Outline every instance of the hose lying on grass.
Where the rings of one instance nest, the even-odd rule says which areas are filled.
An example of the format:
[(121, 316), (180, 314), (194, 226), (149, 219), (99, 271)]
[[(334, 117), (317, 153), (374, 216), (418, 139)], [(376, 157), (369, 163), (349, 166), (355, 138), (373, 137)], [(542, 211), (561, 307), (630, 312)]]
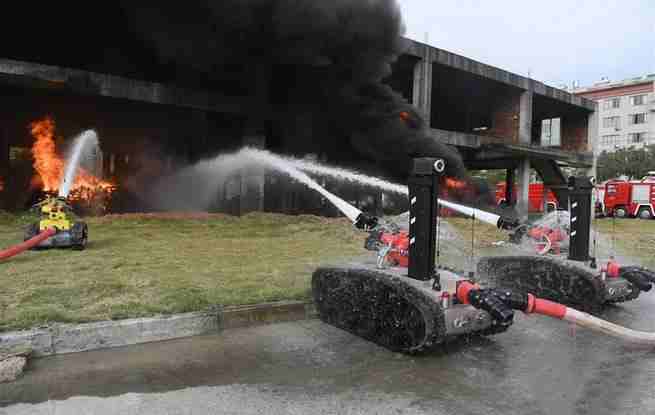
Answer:
[(56, 233), (56, 229), (52, 228), (48, 228), (30, 239), (19, 244), (5, 249), (0, 252), (0, 260), (4, 260), (14, 256), (24, 251), (32, 248), (36, 246), (48, 238), (52, 236)]
[[(531, 294), (519, 294), (503, 289), (482, 289), (477, 285), (467, 281), (462, 281), (457, 288), (457, 298), (461, 303), (469, 304), (489, 312), (493, 315), (502, 315), (497, 309), (501, 302), (508, 309), (516, 309), (528, 314), (539, 314), (571, 322), (583, 327), (615, 337), (631, 343), (647, 345), (655, 345), (655, 332), (646, 332), (629, 329), (555, 302), (539, 298)], [(504, 315), (505, 324), (512, 324), (508, 321), (510, 316)]]

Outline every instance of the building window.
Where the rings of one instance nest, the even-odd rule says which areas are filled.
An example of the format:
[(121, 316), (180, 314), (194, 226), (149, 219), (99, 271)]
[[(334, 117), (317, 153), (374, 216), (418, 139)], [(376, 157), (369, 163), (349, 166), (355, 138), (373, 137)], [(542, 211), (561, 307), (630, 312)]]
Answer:
[(603, 118), (603, 127), (606, 128), (620, 128), (620, 117), (616, 116), (612, 117), (607, 117)]
[(603, 101), (603, 109), (605, 110), (616, 109), (620, 108), (620, 97), (615, 97), (617, 98), (606, 99), (608, 100)]
[(645, 102), (645, 95), (635, 95), (637, 96), (632, 96), (630, 97), (632, 104), (632, 105), (636, 106), (639, 105), (643, 105)]
[(638, 133), (633, 133), (629, 134), (629, 143), (633, 144), (642, 143), (646, 141), (646, 133), (644, 132), (640, 132)]
[(601, 138), (601, 145), (606, 146), (612, 146), (616, 145), (619, 141), (619, 135), (603, 135)]
[(561, 134), (560, 132), (561, 122), (560, 118), (554, 118), (552, 119), (548, 119), (542, 120), (541, 137), (541, 146), (561, 146)]
[(630, 124), (644, 124), (646, 121), (646, 113), (638, 113), (636, 114), (630, 114), (629, 116)]

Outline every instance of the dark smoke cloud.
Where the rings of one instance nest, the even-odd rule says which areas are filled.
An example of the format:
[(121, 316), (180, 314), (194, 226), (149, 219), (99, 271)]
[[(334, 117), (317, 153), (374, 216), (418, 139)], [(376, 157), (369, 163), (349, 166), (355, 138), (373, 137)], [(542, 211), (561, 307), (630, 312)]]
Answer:
[[(312, 149), (328, 154), (336, 161), (346, 152), (353, 152), (377, 164), (397, 178), (407, 174), (410, 158), (417, 156), (441, 156), (448, 160), (448, 173), (453, 176), (463, 176), (463, 164), (457, 152), (427, 135), (423, 121), (415, 110), (400, 96), (381, 82), (391, 73), (391, 65), (406, 46), (402, 36), (404, 29), (399, 8), (395, 0), (236, 0), (175, 2), (124, 2), (122, 6), (133, 28), (155, 52), (163, 64), (174, 66), (180, 76), (197, 78), (228, 94), (262, 97), (271, 108), (270, 119), (280, 114), (311, 113), (317, 125), (327, 126), (328, 133), (319, 138), (318, 134), (303, 138)], [(403, 121), (399, 115), (404, 111), (408, 114)]]

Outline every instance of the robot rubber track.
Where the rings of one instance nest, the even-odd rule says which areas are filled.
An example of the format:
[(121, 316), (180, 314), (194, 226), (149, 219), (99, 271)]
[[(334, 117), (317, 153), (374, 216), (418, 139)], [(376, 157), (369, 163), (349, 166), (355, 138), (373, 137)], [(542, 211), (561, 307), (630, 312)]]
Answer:
[(445, 339), (445, 326), (444, 315), (440, 306), (434, 299), (402, 278), (393, 278), (381, 272), (356, 268), (320, 268), (315, 271), (312, 278), (312, 290), (320, 319), (330, 324), (396, 352), (413, 353), (429, 351)]
[(554, 301), (587, 311), (598, 310), (605, 304), (629, 301), (637, 298), (640, 293), (640, 289), (623, 278), (601, 280), (594, 271), (580, 264), (555, 257), (547, 256), (527, 255), (523, 256), (508, 256), (484, 257), (480, 258), (477, 267), (477, 277), (490, 286), (510, 289), (516, 291), (533, 294), (539, 297)]

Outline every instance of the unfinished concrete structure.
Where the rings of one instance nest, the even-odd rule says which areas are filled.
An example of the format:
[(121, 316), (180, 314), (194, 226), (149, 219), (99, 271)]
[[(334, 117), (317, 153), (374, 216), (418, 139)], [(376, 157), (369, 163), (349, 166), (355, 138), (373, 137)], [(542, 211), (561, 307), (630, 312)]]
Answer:
[[(393, 75), (394, 84), (412, 103), (419, 107), (428, 120), (431, 135), (437, 139), (458, 147), (468, 169), (507, 169), (508, 189), (513, 189), (512, 183), (518, 183), (518, 194), (510, 196), (509, 200), (517, 204), (520, 215), (527, 216), (528, 188), (531, 168), (535, 170), (546, 185), (554, 191), (562, 206), (566, 206), (565, 178), (560, 167), (564, 166), (588, 169), (590, 174), (595, 175), (594, 140), (597, 129), (596, 104), (592, 101), (546, 85), (540, 82), (490, 66), (450, 52), (417, 42), (411, 42), (411, 47), (396, 65), (402, 68)], [(558, 119), (560, 126), (560, 136), (555, 145), (542, 139), (544, 120)], [(412, 75), (411, 82), (400, 83), (396, 78), (401, 73)]]
[[(60, 62), (35, 62), (0, 57), (0, 100), (3, 105), (0, 122), (0, 176), (5, 179), (5, 200), (18, 196), (19, 187), (11, 185), (13, 172), (9, 171), (11, 148), (27, 148), (30, 140), (26, 127), (34, 118), (51, 113), (61, 126), (62, 136), (89, 126), (97, 129), (102, 139), (106, 174), (111, 175), (122, 170), (115, 166), (122, 161), (128, 164), (129, 154), (135, 153), (145, 138), (170, 152), (177, 161), (192, 162), (210, 154), (247, 144), (295, 154), (315, 154), (311, 140), (294, 140), (293, 137), (318, 137), (323, 129), (310, 114), (272, 109), (277, 99), (274, 82), (276, 68), (250, 68), (252, 84), (240, 93), (226, 94), (209, 83), (180, 81), (169, 78), (158, 82), (147, 81), (148, 73), (130, 78), (130, 71), (112, 68), (103, 73), (101, 64), (91, 67), (68, 67)], [(393, 66), (393, 74), (384, 80), (424, 114), (431, 137), (458, 148), (468, 169), (506, 169), (508, 184), (518, 183), (518, 193), (510, 198), (524, 216), (527, 212), (528, 186), (531, 169), (535, 169), (546, 185), (554, 190), (562, 205), (566, 204), (565, 179), (560, 167), (566, 166), (590, 169), (594, 168), (593, 139), (597, 126), (594, 102), (545, 85), (539, 82), (416, 41), (408, 41), (409, 47)], [(261, 174), (255, 174), (254, 178), (241, 180), (225, 192), (237, 194), (237, 206), (230, 211), (241, 212), (266, 208), (265, 188)], [(542, 121), (559, 119), (561, 138), (555, 147), (542, 143)], [(277, 209), (290, 209), (294, 202), (282, 203), (276, 200)], [(173, 162), (164, 164), (170, 169)]]

